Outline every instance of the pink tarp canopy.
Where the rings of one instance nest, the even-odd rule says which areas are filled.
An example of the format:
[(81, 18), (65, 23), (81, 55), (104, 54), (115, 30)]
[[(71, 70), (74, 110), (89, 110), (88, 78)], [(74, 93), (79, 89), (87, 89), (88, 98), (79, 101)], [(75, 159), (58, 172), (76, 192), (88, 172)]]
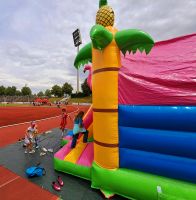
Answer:
[(119, 73), (119, 104), (146, 105), (196, 105), (196, 34), (191, 34), (193, 35), (189, 35), (169, 40), (156, 43), (150, 54), (146, 56), (145, 53), (128, 54), (124, 57), (123, 55), (121, 56), (122, 60), (122, 67)]

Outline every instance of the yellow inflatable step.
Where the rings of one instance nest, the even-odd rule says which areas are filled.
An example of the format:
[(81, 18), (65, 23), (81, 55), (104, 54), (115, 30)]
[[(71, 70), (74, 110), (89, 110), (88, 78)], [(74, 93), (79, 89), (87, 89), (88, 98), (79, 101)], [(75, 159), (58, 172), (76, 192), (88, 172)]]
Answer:
[(64, 161), (66, 161), (71, 162), (75, 164), (84, 150), (87, 144), (88, 143), (82, 143), (84, 142), (80, 141), (79, 142), (74, 149), (70, 151), (68, 155), (65, 157)]

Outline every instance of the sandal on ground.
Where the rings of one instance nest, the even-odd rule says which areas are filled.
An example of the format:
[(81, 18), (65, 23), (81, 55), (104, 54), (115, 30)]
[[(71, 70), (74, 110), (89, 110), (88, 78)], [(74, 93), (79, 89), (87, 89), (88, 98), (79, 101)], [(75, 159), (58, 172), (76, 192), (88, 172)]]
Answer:
[(42, 151), (47, 152), (47, 150), (44, 146), (42, 149)]
[(57, 180), (60, 186), (63, 186), (64, 185), (63, 181), (59, 175), (57, 179)]
[(48, 149), (47, 151), (51, 153), (53, 153), (53, 149)]
[(59, 191), (61, 190), (60, 186), (55, 182), (52, 182), (52, 186), (54, 190)]
[(31, 150), (30, 152), (29, 150), (29, 154), (31, 154), (35, 153), (35, 150)]

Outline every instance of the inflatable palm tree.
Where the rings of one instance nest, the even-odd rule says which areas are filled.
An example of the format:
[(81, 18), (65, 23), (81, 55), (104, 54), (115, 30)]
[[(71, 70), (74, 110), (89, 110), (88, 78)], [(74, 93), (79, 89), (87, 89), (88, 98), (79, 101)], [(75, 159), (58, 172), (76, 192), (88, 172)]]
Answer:
[(99, 7), (96, 17), (96, 25), (93, 26), (90, 32), (91, 43), (88, 44), (81, 49), (76, 57), (74, 64), (76, 68), (89, 62), (92, 62), (93, 74), (92, 83), (93, 105), (93, 124), (94, 146), (94, 160), (99, 166), (110, 169), (114, 169), (119, 167), (118, 126), (118, 71), (121, 66), (120, 53), (121, 52), (125, 55), (127, 52), (135, 54), (138, 49), (141, 52), (145, 51), (147, 55), (153, 46), (154, 42), (150, 35), (140, 30), (130, 29), (119, 31), (113, 26), (114, 22), (114, 12), (112, 8), (107, 5), (107, 0), (100, 0)]

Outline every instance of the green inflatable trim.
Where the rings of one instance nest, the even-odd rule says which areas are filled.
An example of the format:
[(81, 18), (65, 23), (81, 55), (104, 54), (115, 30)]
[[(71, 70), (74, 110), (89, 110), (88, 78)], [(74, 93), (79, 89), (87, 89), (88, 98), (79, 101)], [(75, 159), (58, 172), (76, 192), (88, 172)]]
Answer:
[(159, 194), (158, 196), (158, 200), (187, 200), (185, 198), (181, 198), (174, 196), (162, 194)]
[[(100, 167), (95, 163), (93, 163), (91, 173), (92, 183), (91, 187), (97, 189), (102, 189), (100, 190), (120, 195), (130, 199), (145, 200), (158, 200), (156, 199), (165, 200), (196, 200), (196, 184), (193, 184), (176, 180), (145, 173), (137, 171), (125, 169), (108, 170)], [(161, 186), (161, 195), (157, 191), (157, 186)]]
[(68, 140), (62, 139), (60, 144), (62, 147), (68, 143), (70, 141)]
[(134, 55), (138, 49), (141, 53), (144, 51), (148, 54), (154, 45), (154, 42), (151, 36), (148, 34), (140, 30), (134, 29), (126, 29), (128, 30), (123, 30), (116, 33), (115, 36), (115, 40), (119, 48), (122, 52), (125, 55), (128, 50), (129, 54), (131, 51)]
[(70, 174), (87, 180), (91, 180), (91, 168), (80, 165), (75, 164), (73, 163), (58, 159), (59, 158), (54, 158), (54, 168), (55, 170)]
[(88, 137), (88, 142), (93, 142), (94, 140), (93, 136), (89, 138)]
[(113, 34), (104, 27), (105, 26), (99, 25), (95, 25), (91, 28), (90, 35), (92, 42), (94, 48), (100, 50), (104, 49), (113, 39)]

